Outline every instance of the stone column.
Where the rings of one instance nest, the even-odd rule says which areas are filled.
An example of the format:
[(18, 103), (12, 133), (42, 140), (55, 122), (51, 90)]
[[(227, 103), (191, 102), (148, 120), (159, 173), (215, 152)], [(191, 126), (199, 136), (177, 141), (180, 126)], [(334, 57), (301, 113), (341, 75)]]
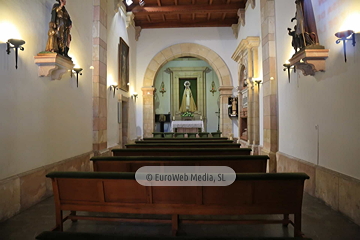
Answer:
[(228, 115), (228, 98), (232, 96), (232, 94), (233, 86), (221, 86), (220, 88), (219, 86), (220, 100), (220, 131), (222, 132), (222, 136), (227, 137), (231, 134), (232, 134), (232, 122), (229, 116)]
[(253, 90), (253, 100), (252, 104), (253, 112), (253, 122), (252, 120), (253, 128), (253, 140), (251, 144), (252, 152), (253, 155), (258, 155), (259, 153), (260, 135), (259, 112), (259, 92), (261, 84), (262, 83), (258, 83), (254, 82)]
[(269, 172), (276, 172), (276, 153), (278, 150), (278, 104), (277, 87), (276, 64), (275, 23), (275, 0), (260, 0), (261, 18), (261, 25), (262, 29), (261, 33), (262, 39), (262, 44), (263, 52), (262, 50), (263, 68), (263, 104), (264, 126), (264, 142), (262, 152), (264, 154), (269, 155), (270, 159), (269, 164)]
[(143, 137), (152, 137), (152, 134), (154, 130), (155, 122), (155, 117), (154, 108), (155, 110), (154, 103), (154, 94), (155, 88), (153, 87), (144, 87), (141, 89), (143, 93)]
[(92, 57), (93, 55), (92, 63), (94, 68), (93, 75), (93, 150), (97, 156), (102, 150), (107, 149), (107, 95), (107, 59), (106, 55), (107, 47), (107, 1), (94, 1), (93, 16), (93, 46), (92, 50), (93, 52)]

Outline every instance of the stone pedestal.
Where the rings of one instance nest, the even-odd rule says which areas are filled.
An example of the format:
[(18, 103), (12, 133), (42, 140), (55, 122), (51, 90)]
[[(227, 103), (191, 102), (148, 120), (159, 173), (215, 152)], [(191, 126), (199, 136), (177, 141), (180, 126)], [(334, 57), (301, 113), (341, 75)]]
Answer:
[(54, 53), (48, 52), (50, 53), (40, 53), (36, 56), (34, 58), (35, 63), (39, 66), (38, 73), (39, 76), (44, 77), (50, 76), (52, 80), (61, 80), (62, 76), (73, 69), (74, 65), (71, 59), (62, 56), (57, 54), (58, 53)]

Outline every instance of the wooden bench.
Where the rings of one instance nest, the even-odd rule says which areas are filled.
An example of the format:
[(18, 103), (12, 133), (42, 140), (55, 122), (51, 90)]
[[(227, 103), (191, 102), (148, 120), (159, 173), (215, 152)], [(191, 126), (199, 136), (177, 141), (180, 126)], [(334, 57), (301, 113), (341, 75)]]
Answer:
[[(135, 143), (138, 144), (153, 144), (158, 143), (156, 144), (171, 143), (179, 143), (194, 144), (203, 143), (201, 144), (208, 143), (213, 143), (211, 144), (218, 143), (225, 144), (225, 143), (229, 144), (233, 144), (235, 142), (232, 140), (210, 140), (206, 141), (202, 140), (198, 140), (195, 138), (194, 138), (191, 140), (183, 140), (186, 138), (179, 138), (176, 140), (171, 140), (171, 142), (170, 143), (167, 139), (151, 140), (152, 141), (146, 140), (136, 140)], [(211, 139), (210, 137), (209, 139)]]
[[(228, 140), (228, 138), (226, 137), (219, 137), (203, 138), (199, 138), (193, 139), (195, 138), (188, 138), (190, 137), (182, 139), (180, 140), (199, 140), (203, 141), (220, 140)], [(156, 141), (161, 140), (165, 140), (165, 139), (162, 139), (158, 137), (157, 138), (151, 137), (153, 138), (144, 138), (142, 139), (146, 141), (150, 140), (150, 141), (154, 140)], [(176, 138), (172, 137), (170, 138), (166, 138), (166, 140), (167, 140), (171, 141), (172, 140), (179, 140), (179, 138)]]
[(99, 172), (135, 172), (140, 168), (144, 166), (228, 166), (238, 173), (265, 173), (269, 157), (265, 155), (245, 156), (246, 155), (241, 156), (189, 156), (185, 158), (180, 156), (131, 156), (126, 157), (122, 156), (110, 157), (94, 157), (90, 159), (93, 163), (94, 171)]
[(179, 148), (174, 149), (168, 148), (126, 148), (124, 149), (112, 149), (113, 156), (205, 156), (218, 155), (222, 156), (233, 155), (250, 155), (252, 150), (249, 148), (190, 148), (185, 151)]
[[(172, 224), (172, 234), (176, 235), (179, 223), (179, 215), (247, 215), (284, 214), (284, 220), (203, 220), (185, 219), (180, 221), (184, 223), (210, 223), (215, 224), (224, 223), (228, 224), (241, 223), (281, 223), (286, 226), (290, 222), (294, 227), (294, 236), (301, 237), (301, 215), (304, 181), (310, 177), (304, 173), (250, 173), (236, 174), (236, 180), (231, 185), (222, 187), (212, 186), (198, 186), (156, 187), (140, 185), (135, 179), (135, 173), (72, 172), (53, 172), (45, 176), (52, 179), (56, 214), (56, 226), (54, 230), (63, 231), (63, 222), (69, 219), (74, 220), (86, 219), (91, 220), (131, 221), (154, 222), (167, 222)], [(138, 219), (110, 218), (95, 216), (82, 216), (76, 215), (76, 211), (115, 213), (148, 214), (159, 214), (172, 215), (171, 219)], [(63, 211), (70, 211), (69, 215), (64, 218)], [(289, 220), (289, 214), (294, 214), (294, 221)]]
[(126, 144), (125, 147), (128, 148), (188, 148), (236, 148), (240, 148), (240, 144), (230, 143), (160, 143), (152, 143), (147, 144)]
[[(190, 236), (182, 237), (161, 237), (155, 236), (157, 237), (147, 236), (124, 236), (113, 234), (94, 233), (74, 232), (45, 231), (36, 237), (36, 239), (41, 240), (175, 240), (173, 239), (180, 240), (216, 240), (212, 237), (188, 237)], [(287, 237), (273, 238), (271, 237), (267, 238), (261, 237), (257, 238), (251, 237), (252, 238), (232, 237), (221, 237), (221, 240), (312, 240), (309, 238), (293, 238)]]

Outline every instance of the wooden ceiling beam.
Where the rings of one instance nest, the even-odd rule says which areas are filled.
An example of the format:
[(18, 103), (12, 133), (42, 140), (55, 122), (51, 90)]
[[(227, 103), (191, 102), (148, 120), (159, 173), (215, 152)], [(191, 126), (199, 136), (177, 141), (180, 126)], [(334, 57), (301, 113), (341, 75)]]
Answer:
[(245, 7), (243, 3), (239, 4), (235, 4), (217, 5), (181, 5), (173, 6), (151, 7), (144, 7), (136, 6), (132, 11), (135, 15), (158, 14), (179, 14), (188, 13), (186, 14), (201, 13), (203, 14), (208, 13), (237, 13), (237, 12), (239, 8), (243, 8)]
[(188, 21), (181, 20), (183, 21), (171, 21), (167, 20), (166, 22), (151, 22), (153, 23), (145, 22), (140, 22), (135, 25), (140, 26), (144, 29), (159, 28), (172, 28), (193, 27), (228, 27), (232, 25), (238, 23), (235, 21), (230, 19), (226, 19), (223, 21), (216, 20), (214, 21), (198, 21), (194, 20)]

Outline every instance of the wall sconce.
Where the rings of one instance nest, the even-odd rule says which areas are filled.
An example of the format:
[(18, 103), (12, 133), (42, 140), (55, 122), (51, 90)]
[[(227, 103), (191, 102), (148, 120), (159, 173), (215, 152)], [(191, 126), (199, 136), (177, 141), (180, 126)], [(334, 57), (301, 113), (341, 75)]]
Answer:
[(160, 86), (160, 91), (158, 92), (162, 93), (162, 97), (165, 92), (166, 92), (164, 83), (163, 80)]
[(336, 44), (339, 44), (342, 40), (343, 42), (343, 46), (345, 62), (347, 62), (346, 51), (346, 45), (345, 41), (350, 40), (352, 41), (352, 45), (355, 47), (356, 44), (354, 31), (350, 30), (345, 30), (347, 31), (343, 31), (335, 33), (335, 36), (339, 38), (339, 39), (336, 40)]
[(9, 39), (6, 44), (7, 44), (7, 51), (6, 49), (7, 54), (10, 54), (10, 49), (14, 48), (15, 50), (15, 54), (16, 68), (17, 70), (18, 56), (18, 50), (19, 48), (22, 52), (24, 49), (25, 48), (21, 46), (26, 43), (24, 42), (26, 41), (19, 39)]
[(139, 3), (139, 4), (142, 8), (145, 4), (145, 1), (144, 0), (140, 0)]
[(78, 75), (82, 75), (81, 71), (84, 69), (81, 68), (73, 68), (74, 72), (75, 70), (77, 82), (77, 88), (78, 86)]
[(109, 89), (110, 89), (111, 92), (113, 89), (113, 99), (115, 96), (115, 91), (119, 89), (118, 85), (110, 85)]
[(210, 92), (212, 93), (212, 96), (214, 96), (214, 93), (217, 92), (216, 88), (215, 83), (216, 82), (212, 81)]
[(262, 82), (263, 81), (259, 79), (254, 81), (257, 85), (259, 87)]
[(282, 65), (286, 68), (283, 69), (283, 71), (286, 71), (287, 69), (288, 75), (288, 79), (290, 84), (290, 69), (294, 69), (294, 72), (296, 72), (296, 71), (295, 67), (293, 67), (288, 63), (286, 63)]
[(131, 96), (132, 100), (133, 98), (136, 103), (136, 98), (138, 98), (138, 95), (135, 91)]

